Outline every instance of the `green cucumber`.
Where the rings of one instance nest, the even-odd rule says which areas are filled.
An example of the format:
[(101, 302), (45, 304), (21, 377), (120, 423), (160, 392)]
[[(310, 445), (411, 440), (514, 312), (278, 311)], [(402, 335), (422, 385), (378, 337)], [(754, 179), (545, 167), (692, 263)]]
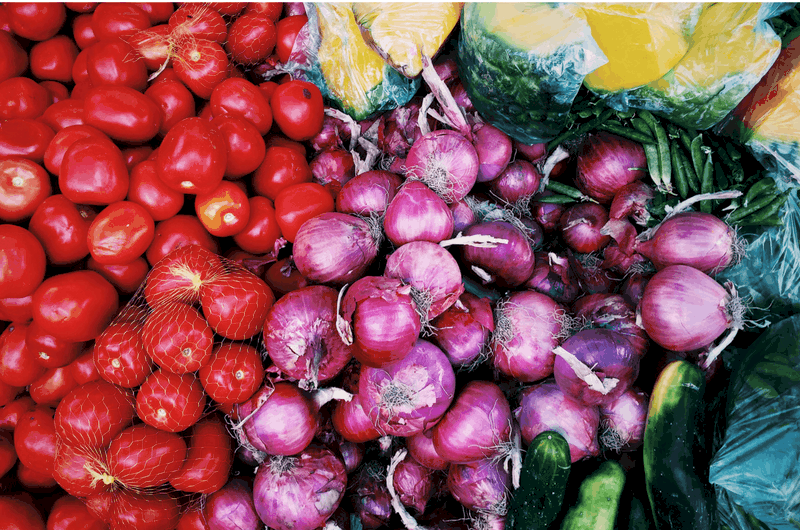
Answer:
[(693, 364), (681, 360), (672, 362), (664, 368), (658, 377), (651, 395), (644, 435), (643, 458), (646, 488), (656, 526), (660, 530), (667, 530), (679, 528), (701, 530), (715, 528), (715, 498), (711, 489), (699, 476), (693, 452), (697, 429), (698, 418), (704, 406), (705, 377), (703, 372)]
[(557, 518), (563, 502), (571, 467), (569, 445), (562, 435), (554, 431), (544, 431), (535, 437), (528, 447), (520, 477), (520, 487), (515, 491), (506, 520), (506, 529), (511, 530), (527, 530), (546, 529)]
[(614, 530), (619, 508), (619, 504), (625, 482), (625, 473), (621, 465), (617, 461), (609, 460), (603, 462), (597, 470), (590, 475), (582, 482), (579, 490), (577, 503), (568, 510), (561, 524), (561, 530)]

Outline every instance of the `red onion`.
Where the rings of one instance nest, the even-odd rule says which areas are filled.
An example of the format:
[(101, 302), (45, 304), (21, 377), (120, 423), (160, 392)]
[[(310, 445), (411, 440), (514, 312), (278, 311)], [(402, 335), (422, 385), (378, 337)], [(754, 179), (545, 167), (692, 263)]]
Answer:
[(348, 474), (354, 471), (360, 465), (363, 460), (364, 454), (364, 448), (361, 444), (343, 440), (337, 442), (336, 446), (344, 464)]
[(293, 258), (300, 273), (311, 281), (323, 283), (345, 284), (361, 277), (377, 255), (382, 235), (379, 227), (353, 215), (329, 212), (317, 216), (303, 223), (296, 235), (293, 247)]
[(506, 240), (508, 243), (501, 243), (491, 247), (482, 247), (467, 245), (462, 249), (464, 259), (485, 283), (494, 283), (503, 287), (513, 287), (521, 285), (531, 276), (535, 263), (534, 253), (528, 240), (525, 235), (520, 229), (505, 221), (492, 221), (479, 223), (471, 226), (464, 231), (464, 236), (484, 235)]
[(413, 459), (413, 457), (408, 457), (399, 463), (394, 473), (394, 485), (402, 503), (406, 506), (414, 508), (420, 514), (424, 514), (427, 503), (433, 495), (434, 491), (434, 483), (435, 471), (421, 464)]
[(323, 120), (322, 128), (318, 134), (309, 140), (309, 142), (314, 152), (319, 152), (327, 149), (342, 148), (343, 146), (342, 141), (350, 139), (350, 129), (343, 121), (331, 115), (325, 114)]
[(586, 136), (581, 146), (577, 159), (577, 184), (583, 193), (603, 203), (608, 203), (622, 187), (644, 177), (647, 171), (647, 162), (643, 147), (638, 143), (604, 131), (600, 131)]
[(275, 457), (257, 469), (253, 490), (254, 504), (260, 519), (272, 530), (314, 530), (322, 526), (338, 507), (344, 495), (347, 482), (347, 477), (343, 462), (328, 449), (312, 445), (296, 457)]
[(437, 243), (452, 236), (454, 224), (453, 216), (447, 204), (425, 184), (417, 181), (408, 181), (399, 189), (386, 210), (383, 223), (384, 231), (387, 237), (396, 247), (412, 241), (429, 241)]
[(433, 441), (437, 454), (452, 463), (466, 463), (505, 454), (509, 448), (512, 424), (511, 410), (507, 400), (499, 387), (488, 381), (472, 380), (462, 389), (451, 408), (433, 428)]
[(552, 252), (548, 253), (535, 253), (535, 266), (532, 275), (524, 284), (526, 288), (532, 289), (548, 296), (557, 302), (567, 304), (575, 300), (580, 293), (580, 288), (577, 280), (569, 265), (569, 260)]
[(355, 166), (351, 153), (341, 148), (331, 148), (318, 153), (309, 164), (312, 175), (313, 182), (320, 184), (328, 190), (335, 199), (343, 185), (355, 176)]
[(286, 17), (298, 15), (305, 15), (306, 13), (305, 7), (303, 2), (285, 2), (284, 7), (284, 16)]
[(447, 477), (447, 487), (455, 499), (468, 509), (491, 513), (504, 516), (507, 510), (508, 494), (511, 485), (510, 474), (504, 470), (501, 462), (486, 459), (475, 462), (451, 465)]
[(409, 454), (416, 461), (428, 468), (435, 470), (445, 470), (450, 466), (449, 462), (438, 455), (433, 443), (433, 430), (429, 429), (406, 438), (406, 442)]
[(564, 324), (566, 316), (566, 309), (546, 295), (533, 291), (518, 291), (499, 303), (495, 315), (495, 330), (492, 340), (492, 349), (494, 357), (494, 366), (502, 373), (519, 381), (528, 382), (539, 380), (552, 375), (555, 357), (551, 350), (560, 343), (560, 337), (565, 333)]
[[(555, 231), (559, 226), (560, 219), (566, 209), (565, 205), (540, 202), (532, 202), (531, 210), (534, 220), (542, 227), (545, 232), (549, 233)], [(536, 197), (547, 197), (555, 194), (549, 190), (544, 191)]]
[(440, 58), (434, 65), (435, 72), (442, 82), (448, 84), (457, 80), (458, 80), (458, 70), (456, 61), (451, 58)]
[(346, 440), (356, 443), (362, 443), (377, 439), (383, 434), (374, 426), (371, 420), (361, 406), (361, 402), (357, 395), (349, 402), (343, 401), (337, 402), (332, 414), (332, 420), (335, 428), (342, 436)]
[(373, 461), (356, 476), (355, 491), (351, 499), (357, 516), (361, 521), (364, 529), (375, 530), (388, 524), (393, 513), (391, 499), (385, 482), (386, 468), (377, 461)]
[(464, 293), (458, 301), (433, 321), (436, 342), (454, 366), (470, 368), (486, 359), (488, 355), (487, 347), (490, 333), (494, 328), (494, 322), (491, 309), (490, 302), (487, 298), (479, 298), (469, 293)]
[(241, 479), (233, 478), (223, 488), (205, 498), (204, 509), (204, 520), (209, 530), (260, 530), (261, 524), (254, 505), (252, 491), (248, 483)]
[(368, 216), (372, 214), (383, 215), (402, 182), (401, 177), (388, 171), (375, 170), (367, 171), (356, 176), (343, 185), (336, 199), (336, 208), (338, 212)]
[(523, 201), (528, 201), (532, 196), (538, 192), (542, 176), (538, 170), (528, 161), (521, 159), (517, 159), (509, 164), (499, 176), (490, 183), (490, 187), (494, 195), (506, 203), (513, 204)]
[(525, 388), (522, 392), (520, 400), (520, 407), (513, 412), (519, 423), (523, 440), (528, 445), (540, 433), (549, 430), (553, 430), (563, 435), (570, 446), (571, 462), (576, 462), (584, 458), (600, 455), (597, 437), (600, 419), (598, 407), (582, 405), (567, 397), (554, 382), (548, 381), (543, 383)]
[(339, 326), (344, 343), (355, 344), (354, 355), (360, 362), (369, 366), (379, 367), (399, 360), (406, 356), (419, 337), (421, 329), (420, 318), (415, 304), (411, 296), (411, 286), (397, 279), (384, 277), (367, 276), (360, 279), (348, 288), (342, 302), (342, 321)]
[(736, 230), (713, 215), (700, 212), (681, 212), (667, 219), (658, 227), (650, 240), (637, 243), (635, 250), (652, 261), (658, 271), (670, 265), (688, 265), (708, 274), (715, 275), (739, 260), (743, 252), (743, 242), (736, 236)]
[(450, 90), (454, 100), (463, 111), (467, 113), (475, 113), (475, 108), (462, 82), (459, 80), (450, 85)]
[(479, 165), (478, 155), (474, 147), (464, 136), (453, 130), (444, 129), (430, 132), (418, 140), (411, 148), (406, 159), (407, 178), (425, 183), (448, 203), (457, 202), (467, 195), (476, 182)]
[[(380, 150), (386, 155), (403, 159), (407, 157), (411, 146), (423, 136), (418, 124), (419, 113), (421, 109), (421, 98), (414, 98), (404, 106), (398, 107), (386, 114), (381, 115), (378, 128), (378, 139), (377, 144)], [(431, 123), (429, 118), (427, 122)]]
[(415, 241), (403, 245), (388, 257), (384, 273), (387, 277), (399, 279), (415, 288), (412, 292), (420, 312), (430, 320), (441, 314), (457, 300), (464, 290), (459, 266), (454, 257), (443, 247), (435, 243), (424, 241)]
[(648, 203), (653, 199), (653, 189), (642, 181), (635, 181), (620, 188), (615, 195), (609, 210), (609, 219), (623, 219), (628, 217), (632, 217), (636, 223), (642, 226), (646, 224), (650, 217), (650, 214), (647, 208)]
[(364, 410), (380, 431), (396, 436), (410, 436), (430, 427), (441, 418), (451, 403), (455, 392), (455, 375), (452, 368), (443, 352), (431, 343), (420, 339), (406, 356), (401, 360), (380, 368), (362, 367), (359, 384), (358, 397)]
[(343, 343), (336, 330), (336, 307), (338, 295), (334, 289), (323, 286), (309, 286), (291, 292), (276, 301), (267, 316), (264, 326), (264, 343), (271, 360), (285, 375), (301, 381), (301, 387), (314, 387), (335, 377), (349, 361), (352, 356), (352, 348)]
[(648, 351), (649, 339), (644, 329), (637, 325), (634, 308), (620, 294), (597, 293), (587, 295), (581, 298), (573, 305), (572, 310), (576, 318), (584, 322), (584, 326), (607, 329), (614, 331), (626, 337), (633, 347), (635, 352), (641, 357)]
[(542, 143), (527, 145), (515, 140), (514, 143), (514, 149), (526, 159), (532, 162), (537, 162), (546, 156), (547, 152), (546, 143)]
[(290, 292), (308, 286), (308, 280), (298, 271), (292, 257), (280, 259), (268, 268), (264, 275), (265, 280), (278, 297)]
[(267, 454), (249, 447), (242, 445), (236, 451), (236, 455), (242, 463), (243, 463), (247, 466), (255, 468), (262, 464), (267, 457)]
[(463, 232), (469, 226), (477, 222), (477, 218), (474, 212), (465, 198), (460, 201), (450, 204), (449, 207), (453, 217), (454, 223), (453, 233)]
[(534, 220), (527, 217), (520, 218), (521, 229), (527, 238), (531, 247), (534, 251), (540, 248), (544, 244), (545, 235), (541, 226)]
[(616, 399), (630, 387), (638, 375), (640, 357), (634, 350), (631, 342), (617, 332), (606, 329), (593, 328), (580, 331), (565, 341), (555, 352), (557, 356), (555, 361), (554, 372), (556, 382), (565, 394), (586, 406), (607, 404)]
[(280, 382), (266, 395), (261, 394), (259, 401), (254, 411), (244, 424), (244, 430), (249, 440), (256, 449), (272, 455), (294, 455), (305, 449), (313, 439), (319, 424), (319, 417), (313, 401), (294, 384), (289, 382)]
[(601, 230), (608, 221), (608, 215), (606, 209), (599, 204), (591, 203), (579, 203), (567, 208), (560, 219), (561, 233), (565, 243), (576, 252), (589, 253), (598, 251), (607, 245), (611, 240), (610, 236), (601, 234)]
[(508, 135), (488, 123), (479, 122), (473, 126), (473, 144), (477, 152), (479, 163), (477, 182), (487, 182), (492, 181), (500, 176), (509, 164), (512, 154), (512, 142)]
[(634, 308), (638, 306), (644, 293), (644, 290), (651, 276), (650, 274), (634, 273), (627, 277), (620, 288), (620, 292), (627, 303)]
[(648, 397), (645, 393), (635, 389), (630, 388), (615, 400), (600, 407), (601, 427), (600, 441), (604, 446), (617, 451), (624, 450), (628, 451), (637, 449), (642, 444), (648, 409)]
[(614, 290), (617, 280), (601, 267), (603, 262), (594, 253), (584, 254), (574, 253), (568, 249), (568, 257), (570, 265), (572, 269), (579, 281), (582, 291), (588, 293), (606, 293)]

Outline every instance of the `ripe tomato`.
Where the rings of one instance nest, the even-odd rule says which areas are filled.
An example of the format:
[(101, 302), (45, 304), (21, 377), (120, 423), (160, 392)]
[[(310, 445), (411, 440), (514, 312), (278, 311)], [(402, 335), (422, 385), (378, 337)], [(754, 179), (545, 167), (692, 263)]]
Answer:
[(96, 214), (90, 207), (77, 206), (63, 195), (51, 195), (39, 205), (30, 220), (29, 229), (41, 242), (49, 262), (58, 265), (63, 265), (77, 262), (89, 254), (87, 237), (90, 225)]
[(305, 160), (307, 153), (306, 148), (304, 144), (287, 138), (279, 134), (274, 134), (269, 136), (266, 142), (268, 148), (275, 146), (282, 147), (286, 147), (297, 151)]
[(274, 250), (275, 243), (281, 236), (281, 232), (278, 226), (274, 207), (272, 201), (264, 197), (256, 196), (249, 198), (250, 210), (250, 216), (248, 222), (240, 232), (233, 236), (234, 241), (242, 250), (254, 254), (264, 254)]
[(173, 217), (182, 209), (184, 202), (184, 195), (170, 188), (158, 177), (156, 169), (156, 161), (146, 160), (136, 165), (131, 172), (127, 200), (142, 205), (154, 221), (161, 221)]
[(70, 495), (65, 495), (57, 499), (49, 513), (47, 521), (47, 530), (108, 530), (107, 525), (90, 512), (82, 500)]
[(206, 399), (202, 386), (194, 374), (175, 374), (167, 371), (159, 370), (150, 375), (145, 381), (137, 392), (136, 407), (138, 417), (147, 424), (158, 429), (170, 432), (179, 432), (189, 428), (199, 420), (203, 413)]
[(255, 192), (274, 201), (280, 192), (293, 185), (312, 182), (312, 176), (310, 167), (304, 156), (298, 150), (285, 146), (273, 146), (267, 148), (263, 161), (253, 175), (252, 182)]
[(139, 287), (144, 281), (150, 269), (149, 265), (143, 257), (139, 257), (127, 263), (113, 265), (109, 264), (101, 264), (93, 258), (88, 259), (86, 265), (88, 269), (99, 273), (113, 285), (121, 294), (130, 295), (135, 293)]
[(57, 133), (64, 128), (75, 125), (81, 125), (85, 124), (84, 105), (82, 100), (72, 99), (63, 99), (63, 100), (55, 102), (47, 108), (38, 120), (45, 124)]
[(95, 33), (101, 41), (118, 37), (127, 37), (139, 31), (149, 28), (151, 24), (149, 16), (139, 7), (132, 3), (112, 2), (100, 2), (92, 14), (92, 24)]
[(158, 105), (151, 99), (137, 90), (123, 86), (96, 86), (89, 91), (84, 100), (85, 119), (87, 124), (93, 126), (107, 134), (114, 140), (131, 143), (142, 143), (154, 138), (161, 128), (162, 112)]
[(291, 258), (283, 258), (270, 266), (265, 273), (264, 278), (273, 291), (280, 296), (295, 290), (308, 286), (310, 282), (299, 272)]
[(0, 430), (0, 480), (13, 468), (17, 461), (17, 458), (13, 443), (10, 439), (11, 438), (10, 433), (6, 433)]
[(260, 386), (264, 377), (264, 370), (261, 357), (256, 349), (244, 343), (224, 343), (217, 347), (209, 363), (200, 369), (198, 373), (206, 393), (215, 401), (219, 403), (240, 403), (250, 398)]
[(58, 484), (69, 494), (78, 497), (85, 497), (106, 491), (109, 487), (102, 478), (109, 477), (103, 449), (80, 445), (74, 445), (60, 441), (57, 448), (54, 463), (54, 471), (53, 476)]
[(83, 349), (85, 343), (79, 342), (70, 342), (61, 340), (51, 335), (45, 331), (35, 322), (31, 322), (26, 331), (25, 343), (30, 352), (35, 356), (37, 362), (46, 368), (54, 368), (66, 366), (78, 357)]
[(30, 397), (26, 395), (13, 400), (0, 409), (0, 431), (12, 431), (15, 429), (20, 417), (24, 414), (36, 408), (36, 403)]
[(127, 201), (121, 201), (109, 205), (99, 213), (90, 226), (87, 239), (91, 255), (98, 263), (106, 265), (119, 265), (128, 263), (143, 255), (153, 241), (155, 226), (152, 218), (144, 207), (136, 203)]
[(0, 80), (3, 80), (21, 75), (27, 69), (28, 63), (28, 55), (15, 38), (10, 33), (0, 30), (0, 56), (4, 57), (4, 61), (0, 61)]
[[(147, 87), (147, 70), (144, 61), (128, 43), (119, 38), (107, 40), (102, 40), (80, 53), (86, 55), (86, 64), (88, 79), (94, 86), (108, 85), (121, 86), (126, 86), (142, 92)], [(77, 84), (78, 80), (73, 69), (73, 77)], [(78, 64), (80, 57), (75, 61)]]
[(53, 409), (43, 406), (37, 406), (36, 408), (21, 416), (14, 431), (14, 445), (17, 456), (22, 464), (45, 475), (52, 475), (54, 468), (54, 462), (56, 451), (57, 438), (53, 418)]
[(225, 272), (218, 255), (202, 246), (189, 242), (184, 245), (176, 246), (163, 254), (167, 257), (157, 262), (153, 267), (147, 279), (144, 291), (145, 298), (149, 306), (155, 310), (161, 304), (174, 302), (190, 304), (200, 301), (200, 289), (202, 285), (221, 276)]
[(4, 297), (22, 297), (32, 294), (43, 281), (45, 270), (45, 254), (42, 245), (33, 233), (19, 226), (8, 224), (0, 224), (0, 290)]
[(250, 207), (246, 192), (236, 184), (228, 181), (222, 181), (216, 188), (206, 193), (198, 194), (195, 200), (195, 210), (198, 218), (209, 233), (218, 237), (228, 237), (239, 233), (247, 224), (250, 214)]
[(43, 518), (39, 512), (30, 504), (21, 500), (8, 496), (0, 496), (0, 511), (3, 515), (3, 526), (4, 530), (46, 530)]
[(84, 350), (79, 357), (72, 362), (69, 366), (72, 372), (73, 377), (78, 385), (82, 385), (92, 381), (96, 381), (101, 379), (97, 368), (94, 364), (93, 345), (84, 349)]
[(181, 517), (175, 530), (210, 530), (209, 526), (207, 525), (205, 515), (202, 507), (198, 505), (199, 506), (189, 507), (184, 511), (182, 512)]
[(316, 135), (321, 131), (324, 118), (324, 106), (321, 93), (318, 87), (312, 83), (299, 80), (293, 80), (277, 87), (270, 100), (270, 105), (273, 112), (273, 117), (282, 132), (291, 139), (298, 141), (308, 140)]
[(307, 15), (294, 15), (288, 16), (278, 21), (276, 25), (277, 40), (276, 45), (276, 52), (281, 63), (285, 63), (289, 60), (296, 38), (301, 29), (308, 21)]
[(71, 368), (65, 365), (65, 367), (51, 368), (29, 386), (29, 392), (34, 401), (38, 404), (56, 406), (60, 400), (68, 394), (73, 389), (78, 386), (74, 379)]
[(13, 33), (23, 38), (35, 41), (44, 41), (54, 36), (66, 20), (66, 11), (63, 3), (10, 3), (6, 5), (9, 21)]
[(50, 103), (47, 90), (31, 79), (26, 77), (14, 77), (0, 82), (0, 119), (33, 119), (41, 116)]
[(195, 216), (187, 215), (178, 215), (157, 224), (154, 240), (146, 254), (149, 264), (154, 265), (165, 256), (175, 249), (189, 245), (197, 245), (216, 255), (218, 247), (216, 240), (206, 231), (202, 224)]
[(193, 117), (184, 119), (171, 128), (163, 140), (158, 150), (156, 169), (161, 180), (172, 189), (179, 192), (196, 194), (211, 191), (221, 182), (225, 172), (227, 161), (227, 149), (223, 137), (205, 121), (200, 118)]
[(200, 288), (200, 300), (204, 316), (216, 333), (232, 340), (242, 340), (250, 338), (262, 330), (264, 320), (275, 299), (271, 291), (264, 281), (242, 268), (236, 268), (219, 277), (205, 283)]
[(134, 398), (132, 392), (102, 380), (96, 380), (84, 384), (75, 388), (59, 402), (54, 417), (56, 432), (64, 443), (93, 448), (104, 448), (125, 428), (132, 422), (135, 416)]
[(283, 2), (273, 2), (254, 2), (248, 3), (245, 9), (245, 15), (250, 14), (260, 14), (266, 16), (274, 23), (279, 19), (283, 11)]
[(239, 17), (231, 24), (225, 48), (235, 62), (242, 64), (254, 64), (264, 60), (271, 55), (276, 45), (277, 35), (274, 21), (268, 16), (255, 13), (245, 13)]
[(168, 24), (171, 34), (186, 34), (198, 39), (204, 39), (221, 44), (225, 42), (227, 37), (227, 29), (225, 21), (219, 12), (206, 5), (197, 3), (187, 3), (175, 11), (169, 18)]
[(202, 419), (193, 426), (189, 434), (188, 451), (187, 458), (180, 472), (170, 480), (170, 484), (177, 490), (191, 493), (212, 493), (222, 488), (228, 480), (233, 458), (231, 438), (223, 421), (216, 415)]
[(108, 449), (108, 464), (110, 473), (119, 483), (131, 488), (142, 488), (160, 486), (179, 472), (185, 460), (187, 452), (186, 444), (181, 436), (155, 428), (145, 424), (139, 424), (128, 428), (115, 437)]
[(172, 50), (169, 27), (165, 24), (161, 24), (150, 28), (139, 31), (127, 37), (126, 40), (143, 59), (147, 68), (154, 71), (158, 70), (166, 64), (171, 64), (171, 56)]
[(146, 3), (133, 3), (145, 12), (153, 25), (167, 22), (174, 11), (174, 5), (170, 2), (150, 2)]
[(163, 136), (167, 134), (175, 125), (184, 119), (195, 116), (195, 102), (192, 93), (179, 81), (171, 81), (167, 80), (153, 84), (146, 90), (144, 94), (159, 106), (162, 118), (159, 134)]
[(30, 63), (31, 73), (39, 79), (59, 81), (65, 83), (72, 83), (72, 67), (79, 52), (78, 47), (67, 35), (58, 35), (48, 40), (38, 43), (31, 48), (30, 55)]
[(33, 298), (33, 318), (42, 329), (56, 337), (66, 341), (77, 342), (92, 340), (99, 336), (114, 316), (119, 306), (119, 297), (113, 286), (99, 274), (93, 271), (80, 270), (51, 276), (43, 282), (35, 292)]
[(206, 39), (198, 39), (188, 35), (184, 35), (176, 39), (175, 46), (175, 54), (173, 58), (173, 67), (178, 78), (197, 96), (204, 99), (208, 99), (217, 85), (228, 77), (228, 56), (220, 44)]
[(0, 122), (0, 160), (17, 157), (29, 159), (39, 164), (43, 162), (44, 152), (56, 133), (47, 125), (37, 120), (27, 119), (10, 119)]
[(59, 188), (66, 197), (75, 203), (93, 205), (105, 205), (124, 200), (129, 187), (129, 174), (120, 150), (114, 143), (106, 139), (91, 137), (78, 140), (69, 147), (63, 157), (58, 178)]
[(125, 530), (129, 529), (146, 530), (161, 530), (175, 528), (180, 518), (180, 506), (175, 497), (165, 493), (137, 493), (130, 491), (121, 491), (115, 494), (114, 507), (110, 514), (109, 525), (112, 530)]
[(44, 87), (50, 95), (51, 102), (56, 103), (69, 98), (69, 90), (63, 83), (52, 80), (45, 80), (38, 83), (43, 87)]
[(163, 369), (178, 374), (193, 372), (205, 365), (211, 357), (214, 339), (212, 330), (199, 312), (191, 306), (177, 302), (158, 305), (147, 318), (142, 330), (142, 342), (147, 353)]
[(88, 13), (76, 16), (72, 23), (73, 38), (79, 49), (83, 50), (89, 47), (99, 41), (99, 39), (95, 33), (92, 23), (92, 14)]
[(13, 298), (0, 298), (0, 321), (17, 322), (29, 322), (32, 318), (32, 294), (25, 297)]
[(24, 387), (18, 387), (6, 384), (0, 379), (0, 406), (4, 406), (9, 403), (16, 398), (19, 394), (25, 390)]
[(304, 183), (290, 186), (279, 193), (275, 200), (275, 206), (277, 222), (283, 235), (288, 241), (293, 242), (297, 232), (304, 222), (323, 213), (334, 211), (334, 200), (330, 193), (321, 185), (314, 183)]
[(42, 490), (50, 491), (57, 486), (57, 481), (53, 478), (52, 474), (45, 474), (40, 472), (21, 463), (17, 466), (17, 479), (19, 483), (25, 490), (38, 493)]
[[(93, 47), (80, 51), (74, 62), (71, 74), (73, 78), (74, 84), (90, 82), (88, 70), (88, 57), (93, 49), (98, 48), (95, 44)], [(73, 99), (76, 99), (73, 94)]]
[(141, 338), (140, 325), (136, 323), (126, 322), (116, 322), (109, 325), (96, 340), (93, 351), (95, 364), (101, 377), (107, 381), (124, 388), (133, 388), (142, 384), (153, 369), (151, 360), (144, 349)]
[(229, 115), (242, 118), (253, 124), (261, 135), (265, 135), (270, 130), (272, 123), (272, 112), (269, 103), (258, 88), (247, 80), (238, 78), (229, 78), (219, 83), (213, 90), (209, 101), (214, 117)]
[[(94, 127), (82, 124), (70, 125), (59, 130), (49, 144), (44, 154), (44, 164), (48, 171), (57, 176), (60, 174), (60, 169), (63, 158), (67, 150), (72, 144), (81, 139), (92, 138), (109, 139), (106, 135)], [(83, 113), (83, 105), (79, 102), (81, 113)], [(72, 102), (72, 100), (67, 100), (67, 102)]]
[(240, 13), (246, 6), (248, 2), (210, 2), (206, 4), (211, 8), (215, 10), (222, 15), (227, 16), (234, 16)]
[(28, 348), (25, 339), (29, 325), (17, 323), (9, 326), (0, 336), (0, 379), (7, 385), (18, 387), (25, 387), (33, 382), (46, 372), (46, 368), (37, 362), (35, 353)]
[(239, 117), (222, 115), (215, 118), (210, 123), (211, 127), (218, 131), (224, 139), (227, 147), (227, 161), (225, 176), (232, 180), (240, 178), (256, 170), (263, 161), (266, 149), (263, 137), (251, 123)]
[(127, 167), (130, 172), (136, 165), (148, 159), (153, 152), (153, 148), (148, 145), (138, 146), (126, 147), (121, 150)]
[(31, 217), (40, 204), (52, 193), (49, 175), (41, 166), (29, 160), (21, 159), (9, 159), (0, 161), (0, 221), (17, 222)]

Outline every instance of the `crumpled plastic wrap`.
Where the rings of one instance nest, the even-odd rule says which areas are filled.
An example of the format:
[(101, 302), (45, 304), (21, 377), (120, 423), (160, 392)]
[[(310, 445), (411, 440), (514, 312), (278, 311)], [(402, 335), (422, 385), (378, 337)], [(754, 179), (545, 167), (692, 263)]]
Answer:
[(459, 75), (473, 104), (483, 118), (515, 139), (525, 144), (541, 143), (557, 136), (565, 126), (568, 112), (586, 74), (605, 64), (607, 60), (596, 44), (580, 9), (573, 4), (527, 3), (492, 3), (466, 3), (462, 13), (458, 53)]
[(727, 424), (722, 445), (711, 460), (709, 479), (716, 489), (718, 517), (723, 529), (741, 530), (769, 528), (775, 530), (796, 530), (800, 522), (800, 426), (800, 315), (796, 315), (771, 326), (744, 352), (737, 355), (728, 391)]

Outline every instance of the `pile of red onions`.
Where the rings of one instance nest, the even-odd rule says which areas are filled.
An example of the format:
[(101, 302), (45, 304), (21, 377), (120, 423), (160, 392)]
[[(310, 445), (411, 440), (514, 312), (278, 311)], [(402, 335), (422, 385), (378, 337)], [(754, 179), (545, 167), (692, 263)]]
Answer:
[(643, 147), (638, 143), (604, 131), (587, 134), (581, 145), (577, 160), (577, 176), (576, 181), (582, 192), (602, 203), (608, 203), (622, 187), (644, 177), (647, 169), (647, 162)]

